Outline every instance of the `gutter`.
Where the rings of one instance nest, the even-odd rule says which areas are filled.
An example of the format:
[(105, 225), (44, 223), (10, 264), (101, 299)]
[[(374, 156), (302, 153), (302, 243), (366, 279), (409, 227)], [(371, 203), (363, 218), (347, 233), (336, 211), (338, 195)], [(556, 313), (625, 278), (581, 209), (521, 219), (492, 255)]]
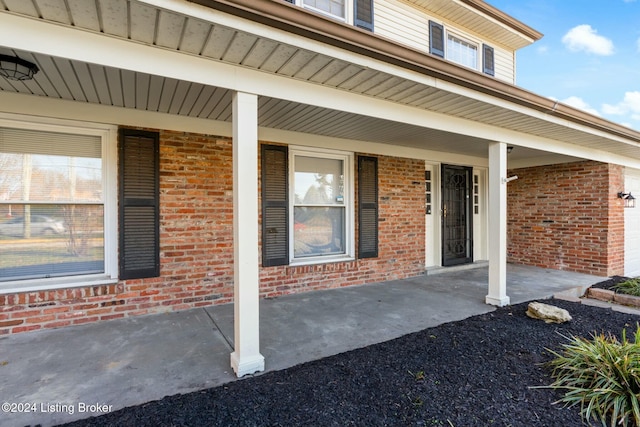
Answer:
[[(539, 95), (514, 85), (484, 75), (480, 73), (402, 45), (365, 30), (327, 18), (281, 0), (187, 0), (187, 1), (275, 28), (384, 62), (448, 82), (584, 126), (635, 142), (640, 144), (640, 132)], [(475, 6), (478, 0), (462, 0)]]

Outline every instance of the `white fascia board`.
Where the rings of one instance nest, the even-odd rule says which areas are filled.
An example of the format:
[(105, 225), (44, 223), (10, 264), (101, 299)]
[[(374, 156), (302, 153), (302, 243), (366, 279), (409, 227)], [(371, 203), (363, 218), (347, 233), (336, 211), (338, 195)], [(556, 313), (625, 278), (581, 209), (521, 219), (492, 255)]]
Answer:
[(288, 144), (294, 141), (296, 145), (308, 147), (321, 147), (327, 149), (349, 151), (359, 153), (367, 153), (395, 157), (425, 160), (455, 164), (484, 167), (488, 166), (488, 158), (484, 158), (460, 154), (415, 148), (398, 145), (387, 144), (323, 136), (290, 131), (267, 128), (260, 128), (260, 140)]
[[(7, 47), (144, 73), (188, 81), (336, 110), (465, 135), (493, 141), (501, 141), (560, 154), (636, 167), (640, 167), (640, 161), (619, 155), (537, 136), (529, 135), (495, 126), (433, 112), (353, 93), (233, 65), (159, 48), (18, 16), (0, 13), (0, 40)], [(22, 36), (18, 38), (12, 36), (19, 32)]]
[[(49, 98), (38, 97), (38, 102), (34, 104), (34, 96), (0, 91), (0, 117), (10, 117), (14, 120), (24, 120), (25, 116), (38, 117), (39, 122), (49, 118), (81, 121), (89, 126), (94, 123), (101, 128), (104, 123), (123, 126), (141, 127), (228, 137), (232, 137), (232, 123), (214, 120), (189, 117), (139, 110)], [(294, 141), (296, 145), (357, 152), (364, 152), (381, 155), (486, 167), (488, 163), (487, 158), (394, 145), (355, 140), (261, 127), (258, 131), (260, 141), (276, 142), (290, 144)]]
[(443, 80), (437, 80), (435, 87), (442, 90), (502, 108), (523, 114), (527, 116), (565, 127), (571, 129), (580, 131), (612, 141), (634, 146), (640, 148), (637, 143), (631, 142), (625, 138), (583, 125), (558, 117), (548, 112), (533, 109), (520, 105), (483, 93), (447, 82)]

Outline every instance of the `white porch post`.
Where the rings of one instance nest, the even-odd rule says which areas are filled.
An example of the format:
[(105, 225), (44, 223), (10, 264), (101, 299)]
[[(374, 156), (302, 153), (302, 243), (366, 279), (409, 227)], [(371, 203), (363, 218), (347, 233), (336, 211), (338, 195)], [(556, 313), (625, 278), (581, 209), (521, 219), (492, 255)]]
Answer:
[(510, 304), (510, 299), (506, 294), (506, 257), (507, 213), (506, 202), (507, 198), (506, 187), (506, 144), (502, 142), (495, 142), (489, 144), (489, 273), (488, 294), (485, 300), (487, 304), (502, 306)]
[(231, 354), (231, 366), (238, 377), (264, 370), (264, 359), (259, 350), (259, 277), (258, 254), (258, 176), (257, 95), (235, 92), (233, 96), (233, 199), (234, 261), (234, 350)]

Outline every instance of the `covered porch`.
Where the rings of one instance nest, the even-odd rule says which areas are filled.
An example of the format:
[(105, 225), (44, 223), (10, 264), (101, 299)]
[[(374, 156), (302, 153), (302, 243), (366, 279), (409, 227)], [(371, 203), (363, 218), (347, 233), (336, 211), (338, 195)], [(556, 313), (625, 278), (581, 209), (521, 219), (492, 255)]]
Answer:
[[(482, 302), (500, 306), (516, 302), (506, 264), (506, 206), (507, 168), (569, 162), (580, 158), (640, 166), (635, 140), (621, 127), (614, 132), (603, 131), (586, 116), (517, 88), (493, 81), (402, 47), (380, 37), (324, 22), (321, 28), (304, 28), (304, 23), (281, 24), (284, 15), (309, 17), (307, 12), (289, 10), (287, 5), (271, 2), (274, 10), (252, 11), (223, 2), (199, 2), (211, 7), (155, 0), (133, 1), (99, 0), (100, 11), (110, 11), (108, 17), (89, 8), (66, 10), (61, 3), (50, 3), (39, 11), (14, 1), (7, 13), (0, 13), (0, 52), (33, 61), (41, 69), (33, 81), (17, 82), (0, 79), (0, 101), (4, 123), (27, 122), (35, 117), (57, 125), (68, 122), (158, 129), (233, 137), (234, 302), (233, 342), (232, 365), (239, 377), (265, 368), (263, 356), (269, 351), (259, 335), (269, 333), (258, 313), (270, 302), (257, 300), (260, 291), (258, 187), (258, 141), (318, 147), (484, 167), (488, 172), (488, 270), (478, 277), (482, 294), (473, 296), (483, 311), (492, 309)], [(104, 203), (114, 243), (116, 225), (115, 198)], [(507, 145), (517, 147), (507, 161)], [(449, 295), (446, 304), (438, 306), (440, 311), (448, 311)]]
[[(220, 385), (237, 379), (229, 367), (229, 353), (234, 347), (233, 304), (157, 315), (145, 316), (10, 336), (2, 338), (3, 360), (7, 365), (1, 381), (2, 387), (26, 402), (54, 402), (73, 404), (88, 402), (111, 406), (109, 412), (179, 393), (187, 393)], [(491, 311), (496, 308), (483, 303), (488, 275), (487, 266), (396, 281), (293, 295), (260, 301), (260, 345), (266, 361), (265, 371), (278, 370), (321, 358), (393, 339), (409, 333)], [(590, 275), (509, 264), (507, 274), (512, 303), (543, 299), (563, 293), (576, 295), (603, 278)], [(5, 414), (4, 420), (11, 425), (40, 425), (44, 427), (100, 414), (53, 412)]]

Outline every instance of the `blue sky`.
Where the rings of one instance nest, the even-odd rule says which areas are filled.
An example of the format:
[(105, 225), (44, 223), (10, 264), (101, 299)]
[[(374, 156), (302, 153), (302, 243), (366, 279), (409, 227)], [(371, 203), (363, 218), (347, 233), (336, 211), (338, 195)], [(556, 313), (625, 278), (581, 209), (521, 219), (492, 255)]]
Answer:
[(517, 85), (536, 93), (582, 109), (612, 121), (640, 130), (640, 0), (487, 0), (487, 2), (544, 34), (543, 39), (517, 52)]

